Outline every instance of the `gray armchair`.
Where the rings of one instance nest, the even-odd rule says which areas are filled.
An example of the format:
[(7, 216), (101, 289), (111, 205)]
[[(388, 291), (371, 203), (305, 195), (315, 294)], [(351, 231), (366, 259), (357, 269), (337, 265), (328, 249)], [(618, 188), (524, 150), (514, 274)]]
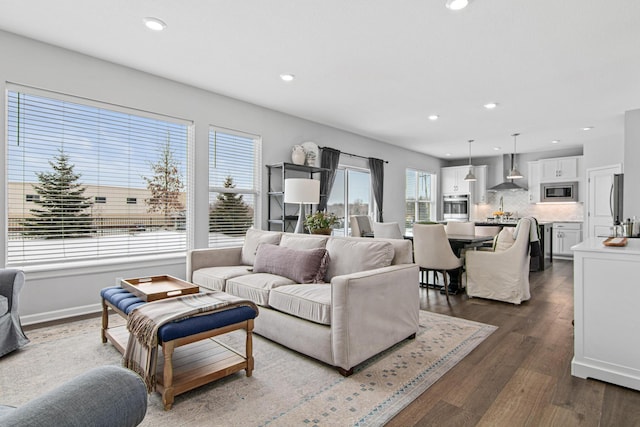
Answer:
[(25, 282), (25, 278), (24, 274), (21, 270), (13, 269), (0, 269), (0, 357), (25, 345), (29, 342), (22, 329), (18, 312), (18, 306), (19, 294)]
[(4, 427), (24, 426), (35, 427), (55, 426), (84, 427), (136, 426), (144, 419), (147, 409), (147, 391), (143, 381), (136, 373), (120, 366), (106, 365), (91, 370), (32, 400), (17, 408), (0, 406), (0, 425)]

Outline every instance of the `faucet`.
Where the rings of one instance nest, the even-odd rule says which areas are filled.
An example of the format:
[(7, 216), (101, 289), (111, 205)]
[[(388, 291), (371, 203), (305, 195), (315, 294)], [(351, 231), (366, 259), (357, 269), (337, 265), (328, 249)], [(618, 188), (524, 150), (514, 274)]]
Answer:
[(501, 196), (500, 199), (500, 203), (499, 210), (502, 212), (504, 212), (503, 205), (503, 196)]

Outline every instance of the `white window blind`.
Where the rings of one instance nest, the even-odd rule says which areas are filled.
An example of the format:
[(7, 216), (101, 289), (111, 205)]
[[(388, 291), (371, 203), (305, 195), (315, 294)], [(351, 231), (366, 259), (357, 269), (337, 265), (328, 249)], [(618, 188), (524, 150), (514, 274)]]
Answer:
[(413, 223), (423, 221), (434, 221), (436, 216), (434, 198), (434, 175), (427, 172), (408, 169), (406, 171), (406, 219), (405, 228), (411, 230)]
[(241, 244), (247, 229), (254, 225), (258, 217), (260, 178), (259, 168), (260, 162), (260, 141), (259, 137), (233, 131), (211, 127), (209, 135), (209, 247), (215, 247), (228, 246)]
[(7, 265), (43, 264), (186, 251), (185, 211), (187, 206), (187, 149), (191, 136), (191, 124), (184, 121), (56, 94), (34, 92), (26, 89), (8, 91), (7, 108), (7, 146), (8, 244)]

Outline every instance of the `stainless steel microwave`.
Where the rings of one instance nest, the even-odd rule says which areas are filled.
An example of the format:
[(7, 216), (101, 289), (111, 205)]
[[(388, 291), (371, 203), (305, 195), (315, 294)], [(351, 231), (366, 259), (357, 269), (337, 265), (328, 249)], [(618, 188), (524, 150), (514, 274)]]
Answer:
[(578, 182), (564, 182), (560, 183), (541, 183), (541, 202), (578, 202)]

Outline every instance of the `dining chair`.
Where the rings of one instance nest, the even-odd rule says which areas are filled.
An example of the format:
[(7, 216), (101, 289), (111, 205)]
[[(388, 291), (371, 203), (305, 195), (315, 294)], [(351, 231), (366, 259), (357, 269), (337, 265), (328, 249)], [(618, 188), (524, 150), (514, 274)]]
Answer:
[(445, 226), (441, 224), (426, 225), (420, 224), (413, 224), (414, 261), (422, 270), (439, 272), (443, 274), (445, 292), (447, 300), (449, 300), (449, 284), (447, 271), (457, 269), (462, 267), (462, 260), (455, 255), (451, 247), (445, 231)]
[(498, 235), (503, 227), (501, 226), (475, 226), (475, 236), (490, 236), (495, 237), (493, 241), (486, 242), (481, 246), (476, 249), (481, 250), (492, 250), (495, 246), (496, 240)]
[(514, 228), (505, 227), (498, 235), (495, 251), (477, 251), (469, 252), (466, 257), (467, 283), (467, 293), (469, 297), (479, 297), (517, 304), (530, 299), (529, 272), (530, 257), (529, 253), (531, 221), (527, 218), (522, 218), (519, 224), (517, 235), (514, 239)]
[(475, 222), (448, 221), (445, 229), (447, 234), (466, 235), (475, 235)]
[(373, 232), (372, 222), (370, 217), (366, 215), (350, 215), (350, 220), (351, 236), (356, 237), (361, 237), (367, 234), (372, 234)]
[(373, 231), (374, 237), (378, 238), (382, 238), (403, 239), (403, 234), (398, 223), (396, 222), (386, 222), (382, 223), (374, 222), (373, 225)]

